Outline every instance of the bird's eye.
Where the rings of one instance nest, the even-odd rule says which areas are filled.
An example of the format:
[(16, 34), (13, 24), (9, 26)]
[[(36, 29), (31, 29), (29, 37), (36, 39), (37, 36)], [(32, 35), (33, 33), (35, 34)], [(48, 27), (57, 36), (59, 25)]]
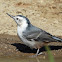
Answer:
[(18, 18), (15, 19), (18, 20)]

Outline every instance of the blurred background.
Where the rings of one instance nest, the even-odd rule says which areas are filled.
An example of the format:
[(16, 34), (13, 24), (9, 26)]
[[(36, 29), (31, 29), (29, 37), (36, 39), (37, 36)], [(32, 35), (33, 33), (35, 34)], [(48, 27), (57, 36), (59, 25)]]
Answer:
[(23, 15), (27, 17), (28, 17), (28, 18), (31, 22), (32, 24), (44, 30), (45, 30), (50, 33), (54, 35), (61, 36), (62, 36), (62, 0), (0, 0), (0, 34), (4, 34), (17, 35), (17, 28), (16, 24), (13, 19), (12, 19), (5, 13), (8, 13), (15, 16), (16, 15)]

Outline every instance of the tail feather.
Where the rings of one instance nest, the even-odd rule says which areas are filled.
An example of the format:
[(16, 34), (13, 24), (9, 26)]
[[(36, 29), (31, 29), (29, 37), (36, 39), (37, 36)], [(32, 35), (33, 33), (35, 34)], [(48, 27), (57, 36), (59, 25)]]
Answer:
[(58, 42), (62, 42), (62, 39), (54, 36), (52, 38), (58, 41)]

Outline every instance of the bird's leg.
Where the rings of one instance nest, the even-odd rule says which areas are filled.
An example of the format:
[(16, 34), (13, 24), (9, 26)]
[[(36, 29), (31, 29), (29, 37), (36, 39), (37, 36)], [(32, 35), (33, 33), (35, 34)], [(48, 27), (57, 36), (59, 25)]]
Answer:
[(35, 57), (44, 53), (40, 52), (39, 54), (39, 50), (38, 48), (36, 54), (31, 56), (31, 57)]
[(38, 55), (44, 54), (41, 52), (39, 54), (39, 50), (38, 48), (36, 55), (35, 53), (36, 57)]
[(39, 50), (39, 48), (34, 56), (33, 54), (33, 58), (34, 57), (38, 56)]
[(37, 56), (39, 53), (39, 49), (38, 49), (35, 55)]
[(39, 51), (39, 49), (38, 49), (35, 55), (29, 56), (32, 57), (36, 57), (38, 55)]

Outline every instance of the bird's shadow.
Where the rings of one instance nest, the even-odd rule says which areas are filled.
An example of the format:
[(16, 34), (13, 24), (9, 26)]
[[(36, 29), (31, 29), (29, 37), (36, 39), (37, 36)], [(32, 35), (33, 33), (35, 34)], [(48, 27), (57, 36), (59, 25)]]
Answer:
[[(18, 49), (18, 51), (25, 53), (36, 53), (37, 49), (32, 49), (25, 45), (20, 43), (13, 43), (15, 44), (10, 44), (14, 46)], [(49, 46), (51, 50), (57, 50), (62, 48), (62, 46)], [(41, 49), (40, 47), (40, 52), (46, 51), (44, 47), (42, 47)]]

